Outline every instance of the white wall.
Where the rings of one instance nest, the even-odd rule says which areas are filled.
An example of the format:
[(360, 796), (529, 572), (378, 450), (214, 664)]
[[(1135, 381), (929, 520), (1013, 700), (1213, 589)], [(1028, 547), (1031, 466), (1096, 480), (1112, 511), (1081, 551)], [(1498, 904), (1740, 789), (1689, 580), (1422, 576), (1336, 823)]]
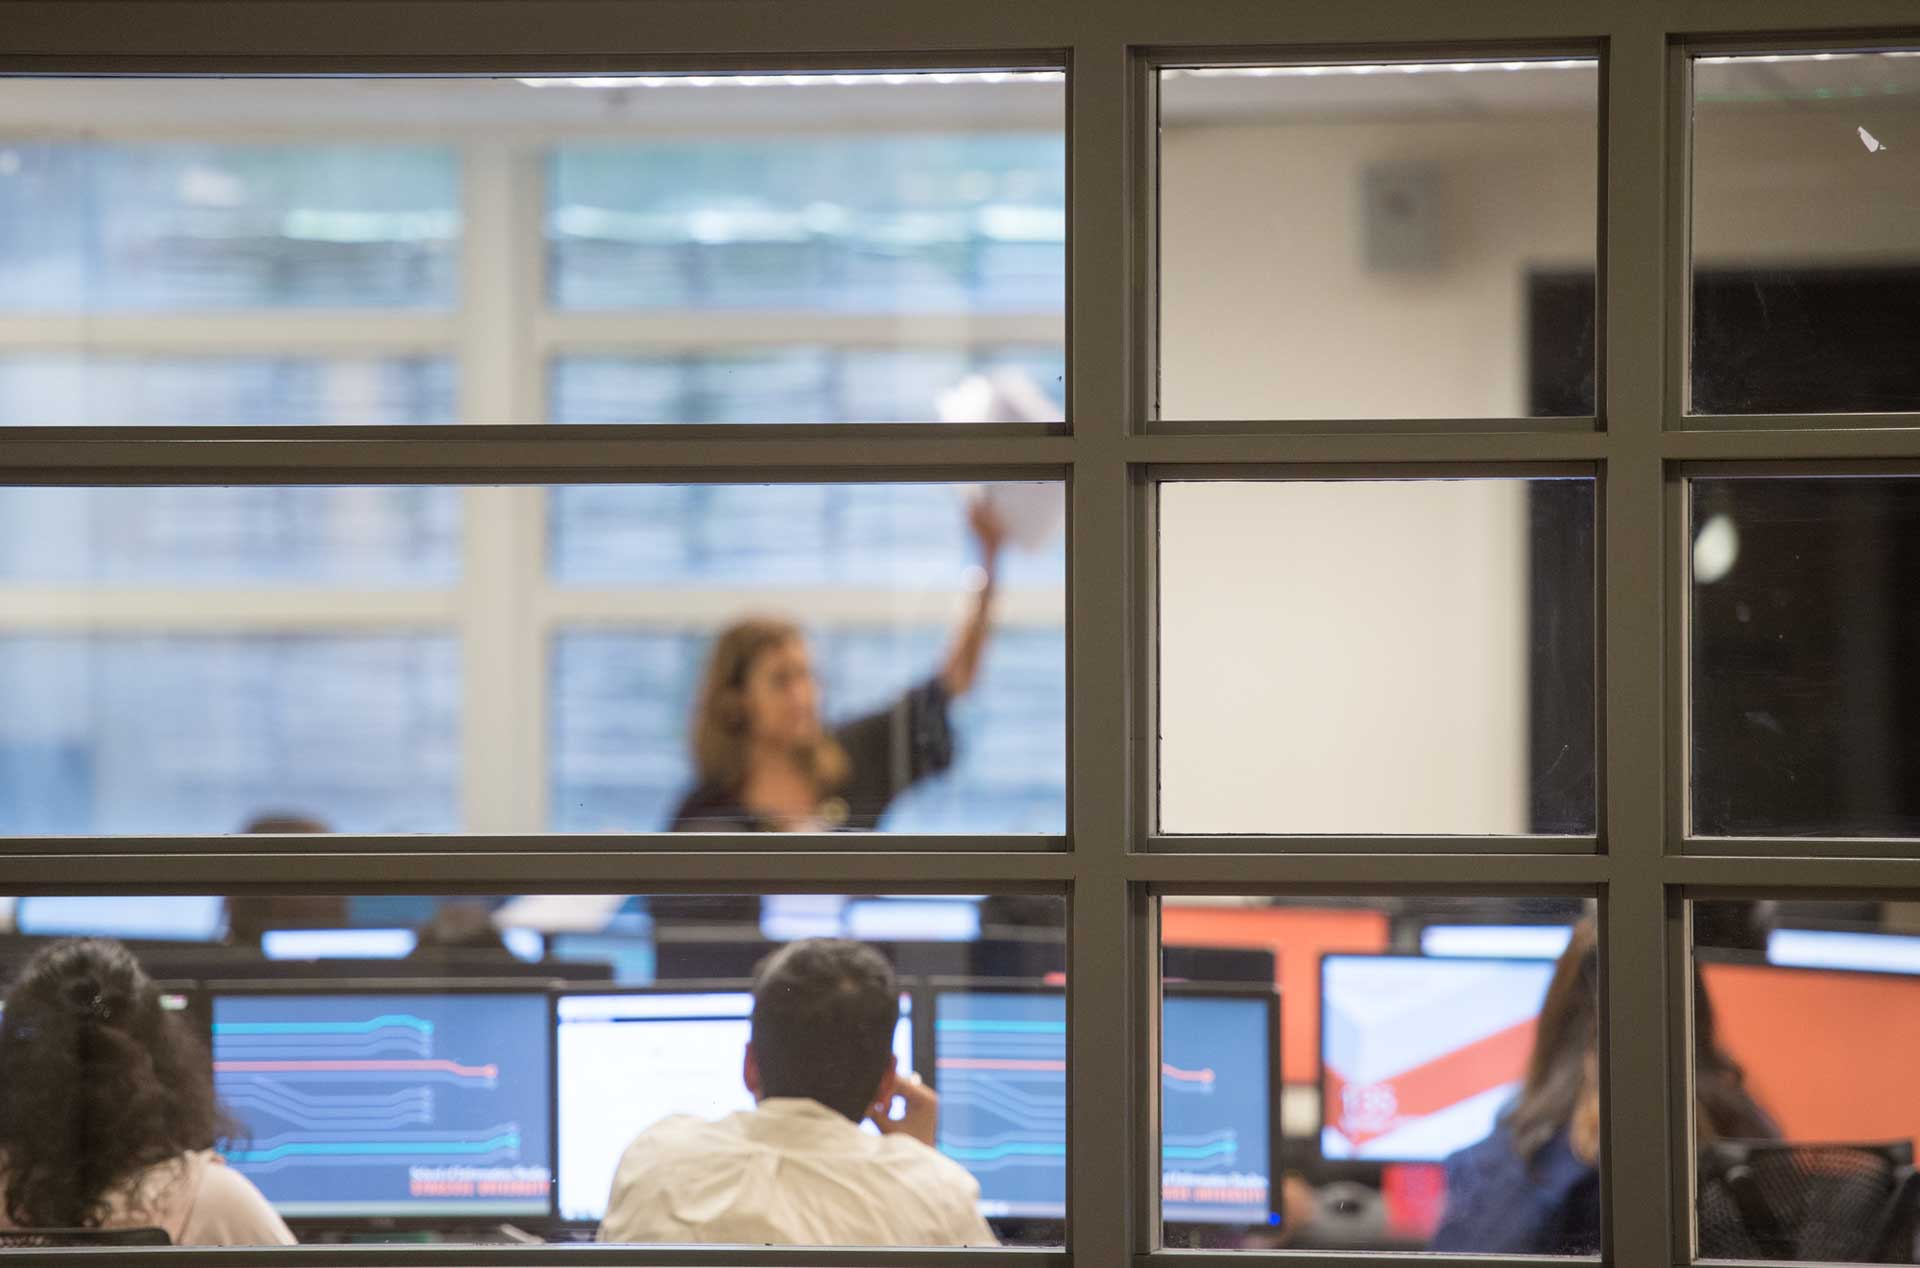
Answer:
[[(1477, 482), (1445, 484), (1170, 486), (1162, 496), (1162, 826), (1180, 832), (1524, 832), (1527, 812), (1526, 519), (1522, 485)], [(1516, 416), (1525, 410), (1525, 280), (1530, 270), (1592, 267), (1598, 145), (1590, 117), (1562, 113), (1441, 120), (1168, 122), (1161, 141), (1162, 416), (1174, 419)], [(1920, 259), (1920, 112), (1908, 98), (1701, 107), (1697, 146), (1695, 240), (1703, 264), (1753, 261), (1830, 264)], [(1365, 266), (1360, 194), (1367, 165), (1399, 160), (1438, 163), (1442, 188), (1441, 261), (1429, 271), (1379, 272)], [(1890, 148), (1870, 153), (1856, 133), (1862, 125)]]
[(1515, 833), (1527, 829), (1526, 487), (1513, 481), (1289, 482), (1166, 485), (1160, 500), (1160, 639), (1161, 827), (1181, 833)]

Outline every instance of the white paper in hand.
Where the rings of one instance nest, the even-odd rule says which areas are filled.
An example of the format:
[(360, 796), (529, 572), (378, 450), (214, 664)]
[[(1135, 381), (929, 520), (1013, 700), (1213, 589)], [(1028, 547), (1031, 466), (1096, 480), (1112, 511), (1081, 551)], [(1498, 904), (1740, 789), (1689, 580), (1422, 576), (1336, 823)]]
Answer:
[(983, 485), (982, 495), (994, 511), (1004, 527), (1008, 544), (1027, 551), (1037, 552), (1049, 544), (1059, 530), (1065, 518), (1064, 491), (1060, 484), (1019, 482)]

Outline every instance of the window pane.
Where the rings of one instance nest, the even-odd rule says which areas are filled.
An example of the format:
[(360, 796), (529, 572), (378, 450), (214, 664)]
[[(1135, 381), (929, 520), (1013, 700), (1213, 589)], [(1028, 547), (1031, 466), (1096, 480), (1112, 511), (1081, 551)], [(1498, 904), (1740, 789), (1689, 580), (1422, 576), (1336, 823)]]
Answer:
[(1920, 479), (1697, 479), (1692, 482), (1691, 612), (1692, 828), (1699, 836), (1920, 836), (1920, 746), (1914, 740), (1920, 697), (1905, 671), (1920, 633), (1906, 597), (1920, 581)]
[[(377, 587), (446, 584), (460, 576), (460, 492), (442, 488), (0, 488), (0, 584), (81, 585), (329, 584)], [(0, 604), (0, 629), (7, 614)]]
[(1592, 481), (1584, 479), (1468, 479), (1459, 480), (1166, 483), (1159, 490), (1159, 827), (1168, 833), (1353, 834), (1586, 834), (1594, 832), (1594, 509)]
[[(1057, 73), (709, 77), (703, 84), (669, 80), (609, 82), (639, 106), (733, 122), (733, 136), (646, 136), (647, 126), (622, 119), (627, 137), (562, 145), (551, 158), (549, 205), (553, 302), (561, 308), (810, 309), (854, 313), (1060, 312), (1064, 299), (1064, 78)], [(554, 91), (595, 92), (560, 81)]]
[(0, 715), (0, 832), (8, 835), (218, 833), (235, 831), (258, 815), (296, 811), (348, 832), (447, 832), (459, 826), (459, 650), (451, 637), (395, 632), (344, 635), (207, 632), (188, 634), (11, 634), (0, 636), (0, 679), (8, 706)]
[[(551, 647), (552, 820), (564, 830), (658, 831), (671, 827), (737, 827), (774, 821), (731, 802), (689, 820), (689, 788), (717, 794), (718, 759), (699, 748), (700, 721), (733, 697), (702, 705), (702, 676), (751, 630), (742, 620), (759, 612), (791, 621), (815, 699), (802, 709), (845, 739), (854, 770), (832, 781), (848, 790), (830, 814), (850, 826), (921, 832), (1059, 833), (1065, 816), (1064, 502), (1058, 484), (960, 488), (938, 485), (569, 487), (553, 494), (552, 561), (560, 610), (572, 612)], [(996, 565), (1002, 591), (989, 610), (992, 632), (967, 690), (949, 701), (943, 684), (976, 602), (963, 596), (982, 557), (967, 523), (968, 498), (996, 507), (1011, 537)], [(877, 719), (894, 734), (863, 757)], [(877, 785), (861, 762), (898, 767)]]
[(1920, 410), (1920, 376), (1911, 351), (1920, 334), (1920, 232), (1912, 215), (1920, 174), (1907, 156), (1920, 138), (1920, 62), (1912, 52), (1786, 54), (1701, 58), (1693, 62), (1693, 240), (1691, 409), (1702, 414)]
[[(15, 136), (0, 144), (0, 268), (11, 280), (0, 296), (0, 309), (47, 313), (320, 308), (447, 308), (455, 304), (457, 251), (461, 230), (458, 153), (446, 145), (377, 143), (378, 127), (362, 142), (327, 137), (278, 143), (112, 139), (135, 112), (156, 112), (144, 122), (214, 133), (220, 110), (251, 111), (268, 95), (279, 96), (282, 116), (313, 100), (315, 81), (232, 81), (11, 79), (0, 84), (0, 106), (18, 129), (82, 126), (102, 134), (92, 138)], [(358, 94), (392, 96), (391, 91), (357, 80)], [(317, 91), (337, 101), (338, 84)], [(197, 127), (177, 119), (199, 115)], [(189, 98), (172, 106), (161, 98)]]
[(1594, 413), (1593, 279), (1597, 220), (1598, 62), (1577, 59), (1172, 69), (1161, 73), (1159, 155), (1160, 417), (1179, 420), (1452, 418), (1587, 415)]
[(1060, 348), (1034, 347), (910, 349), (801, 347), (763, 350), (751, 354), (644, 357), (565, 357), (552, 366), (552, 421), (573, 423), (854, 422), (908, 422), (938, 418), (967, 409), (968, 380), (976, 375), (1018, 398), (986, 411), (1007, 415), (1023, 411), (1027, 417), (982, 418), (986, 421), (1053, 421), (1064, 416), (1064, 364)]
[(0, 353), (0, 425), (124, 425), (211, 426), (451, 423), (457, 416), (455, 370), (451, 360), (424, 357), (328, 358), (201, 356), (185, 358), (126, 355)]
[(1577, 898), (1302, 898), (1184, 897), (1162, 899), (1162, 1208), (1169, 1247), (1597, 1256), (1600, 1238), (1598, 1004), (1592, 903)]
[(1920, 1039), (1920, 934), (1911, 903), (1766, 901), (1692, 903), (1695, 953), (1694, 1086), (1701, 1125), (1696, 1173), (1699, 1251), (1703, 1258), (1915, 1262), (1920, 1211), (1903, 1179), (1911, 1172), (1913, 1143), (1920, 1134), (1920, 1108), (1904, 1057)]
[[(504, 1222), (537, 1241), (880, 1245), (1060, 1245), (1065, 1224), (1060, 1202), (1015, 1216), (980, 1198), (981, 1181), (1006, 1173), (958, 1127), (1006, 1108), (1008, 1096), (1054, 1108), (1020, 1125), (1035, 1148), (1008, 1155), (1058, 1189), (1065, 1151), (1064, 901), (1048, 895), (343, 895), (307, 891), (296, 895), (31, 895), (0, 898), (0, 975), (13, 984), (5, 1000), (0, 1097), (33, 1097), (4, 1116), (9, 1156), (72, 1178), (82, 1201), (155, 1168), (185, 1166), (197, 1181), (213, 1155), (141, 1137), (141, 1120), (122, 1123), (113, 1158), (94, 1157), (65, 1125), (140, 1092), (223, 1158), (221, 1218), (207, 1218), (209, 1180), (194, 1207), (170, 1194), (148, 1211), (111, 1204), (105, 1226), (164, 1225), (184, 1245), (390, 1240), (497, 1241)], [(977, 1068), (965, 1052), (971, 1035), (936, 1023), (1011, 996), (1044, 1016), (1059, 1057), (1044, 1070)], [(82, 1025), (62, 1001), (88, 981), (106, 1014)], [(66, 1208), (36, 1188), (23, 1223), (46, 1227)], [(123, 1042), (80, 1058), (89, 1033), (120, 1029)], [(83, 947), (57, 939), (75, 935), (127, 940)]]

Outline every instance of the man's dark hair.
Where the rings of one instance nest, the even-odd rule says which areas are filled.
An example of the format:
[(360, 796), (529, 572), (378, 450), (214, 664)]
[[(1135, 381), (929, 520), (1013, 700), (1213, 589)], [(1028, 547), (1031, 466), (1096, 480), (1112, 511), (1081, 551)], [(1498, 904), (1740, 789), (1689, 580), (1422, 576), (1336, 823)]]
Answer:
[(761, 1078), (761, 1097), (802, 1097), (816, 1100), (857, 1123), (865, 1117), (888, 1067), (899, 1010), (899, 988), (892, 968), (879, 952), (859, 942), (831, 939), (812, 939), (790, 943), (763, 960), (756, 973), (750, 1038)]

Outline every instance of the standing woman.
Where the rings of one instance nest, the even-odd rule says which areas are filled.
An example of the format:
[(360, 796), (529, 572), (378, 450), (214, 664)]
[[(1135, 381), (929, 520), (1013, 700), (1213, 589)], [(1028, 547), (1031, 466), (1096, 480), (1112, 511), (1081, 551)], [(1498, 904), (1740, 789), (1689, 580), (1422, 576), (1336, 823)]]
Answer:
[(179, 1015), (163, 1009), (156, 986), (124, 946), (108, 939), (60, 940), (32, 956), (7, 994), (0, 1024), (0, 1229), (160, 1227), (180, 1245), (291, 1245), (291, 1232), (256, 1188), (212, 1151), (222, 1129), (208, 1053)]
[(679, 803), (668, 830), (801, 832), (874, 829), (891, 803), (914, 782), (947, 769), (954, 757), (948, 705), (973, 686), (990, 629), (1004, 525), (990, 503), (978, 498), (968, 508), (969, 525), (981, 555), (981, 575), (969, 609), (938, 672), (880, 711), (831, 728), (821, 722), (818, 684), (806, 639), (799, 625), (782, 617), (751, 617), (730, 625), (717, 637), (697, 696), (691, 739), (697, 784)]

